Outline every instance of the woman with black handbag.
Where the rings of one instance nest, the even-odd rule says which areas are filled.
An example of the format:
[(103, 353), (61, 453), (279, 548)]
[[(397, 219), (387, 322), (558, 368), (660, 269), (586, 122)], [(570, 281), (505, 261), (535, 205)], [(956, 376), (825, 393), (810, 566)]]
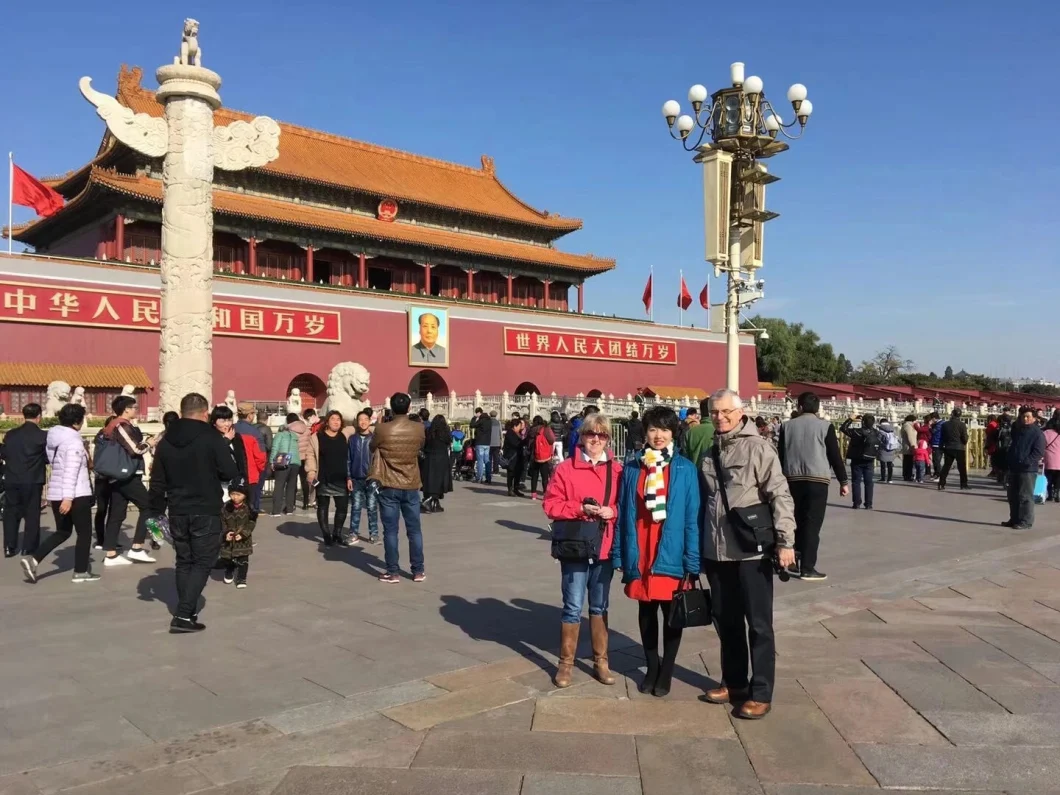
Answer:
[(580, 630), (582, 610), (588, 593), (589, 611), (595, 676), (604, 685), (614, 685), (615, 679), (609, 670), (607, 613), (614, 566), (611, 559), (622, 465), (610, 454), (611, 422), (604, 414), (592, 413), (585, 418), (580, 428), (579, 449), (560, 464), (550, 479), (543, 503), (545, 513), (552, 522), (552, 556), (560, 561), (563, 604), (561, 619), (561, 642), (558, 668), (553, 682), (560, 688), (570, 687)]
[[(622, 570), (626, 596), (639, 602), (639, 623), (647, 667), (646, 674), (639, 687), (640, 692), (664, 698), (669, 693), (683, 630), (680, 618), (674, 615), (675, 597), (685, 584), (698, 579), (700, 568), (699, 493), (697, 468), (687, 459), (675, 452), (674, 438), (680, 427), (680, 421), (674, 409), (658, 405), (645, 412), (643, 422), (646, 433), (646, 447), (635, 457), (639, 466), (626, 466), (621, 480), (618, 523), (615, 548), (612, 557), (615, 568)], [(663, 655), (659, 655), (660, 613), (662, 617)]]

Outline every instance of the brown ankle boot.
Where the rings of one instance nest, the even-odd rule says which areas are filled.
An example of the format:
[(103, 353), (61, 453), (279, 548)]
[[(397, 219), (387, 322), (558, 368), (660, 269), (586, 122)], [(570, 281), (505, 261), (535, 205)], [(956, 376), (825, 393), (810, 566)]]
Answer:
[(566, 688), (571, 685), (573, 670), (581, 624), (575, 624), (561, 623), (561, 642), (557, 672), (553, 681), (558, 688)]
[(608, 628), (604, 616), (590, 616), (591, 639), (594, 658), (594, 673), (597, 679), (604, 685), (614, 685), (616, 681), (609, 668), (608, 657)]

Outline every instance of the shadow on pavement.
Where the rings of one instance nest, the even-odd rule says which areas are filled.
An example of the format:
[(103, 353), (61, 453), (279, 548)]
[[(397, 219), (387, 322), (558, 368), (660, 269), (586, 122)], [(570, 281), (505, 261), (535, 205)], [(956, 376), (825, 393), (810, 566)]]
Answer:
[(544, 527), (526, 524), (508, 520), (496, 520), (496, 525), (509, 529), (532, 533), (539, 535), (540, 540), (551, 540), (551, 533)]

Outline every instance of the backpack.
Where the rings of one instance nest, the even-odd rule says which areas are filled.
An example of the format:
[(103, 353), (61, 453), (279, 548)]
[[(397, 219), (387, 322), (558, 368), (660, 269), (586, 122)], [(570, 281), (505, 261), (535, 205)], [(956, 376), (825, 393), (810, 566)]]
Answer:
[(1008, 450), (1011, 445), (1012, 439), (1012, 433), (1010, 424), (999, 428), (998, 441), (998, 450)]
[(879, 432), (874, 428), (866, 431), (863, 437), (864, 441), (862, 454), (864, 458), (868, 458), (875, 459), (879, 457), (881, 446), (881, 441)]
[(901, 446), (900, 442), (896, 434), (893, 431), (886, 433), (885, 438), (884, 449), (889, 452), (895, 452), (899, 450)]
[(547, 438), (543, 428), (535, 435), (534, 446), (534, 459), (536, 463), (543, 463), (551, 460), (553, 455), (552, 447)]
[(137, 464), (119, 441), (108, 439), (99, 434), (95, 440), (93, 460), (93, 469), (97, 474), (114, 481), (121, 482), (129, 480), (137, 474)]

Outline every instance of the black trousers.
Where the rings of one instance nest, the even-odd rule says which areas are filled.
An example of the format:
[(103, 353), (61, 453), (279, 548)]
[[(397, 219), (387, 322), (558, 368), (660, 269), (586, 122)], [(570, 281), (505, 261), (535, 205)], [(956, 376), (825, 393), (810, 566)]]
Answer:
[(43, 484), (13, 484), (6, 485), (3, 530), (5, 549), (19, 549), (19, 525), (24, 519), (25, 529), (21, 548), (23, 555), (31, 555), (37, 551), (40, 541), (40, 521)]
[(914, 453), (908, 453), (902, 455), (902, 476), (904, 481), (914, 481)]
[(1033, 498), (1034, 487), (1037, 476), (1037, 472), (1009, 472), (1007, 490), (1010, 512), (1010, 521), (1029, 527), (1033, 525), (1035, 508)]
[(943, 455), (942, 449), (937, 447), (932, 449), (932, 473), (937, 478), (939, 477), (942, 469)]
[(521, 456), (516, 455), (509, 464), (506, 471), (507, 477), (507, 490), (510, 492), (521, 491), (525, 472), (525, 464)]
[(234, 558), (225, 563), (225, 573), (226, 577), (234, 577), (236, 583), (241, 583), (246, 582), (249, 565), (249, 556), (242, 556), (244, 557)]
[[(322, 495), (317, 493), (317, 512), (318, 524), (325, 540), (331, 537), (342, 539), (349, 508), (349, 495), (332, 497)], [(328, 519), (330, 506), (332, 499), (335, 505), (334, 530), (330, 528)]]
[[(711, 590), (714, 623), (720, 639), (723, 684), (733, 690), (749, 690), (749, 700), (771, 704), (775, 677), (775, 640), (773, 626), (773, 572), (771, 559), (729, 562), (705, 561), (708, 580)], [(750, 651), (750, 678), (747, 670)]]
[(486, 469), (487, 481), (488, 483), (491, 479), (491, 475), (500, 473), (501, 447), (490, 447), (490, 462)]
[(1052, 498), (1054, 499), (1060, 496), (1060, 470), (1045, 470), (1045, 474), (1047, 479), (1048, 488), (1047, 493), (1047, 499)]
[(133, 545), (142, 545), (146, 539), (147, 531), (147, 520), (151, 516), (148, 493), (140, 476), (138, 475), (127, 481), (110, 483), (110, 501), (107, 513), (103, 545), (105, 551), (115, 551), (122, 525), (127, 515), (128, 503), (133, 503), (138, 509), (138, 516), (133, 539)]
[[(649, 674), (653, 671), (658, 671), (658, 681), (667, 689), (670, 685), (683, 634), (682, 629), (673, 629), (669, 625), (673, 601), (638, 601), (639, 608), (638, 621)], [(663, 653), (661, 659), (659, 654), (660, 614), (662, 618)]]
[(97, 475), (95, 479), (95, 503), (94, 532), (96, 544), (102, 547), (105, 543), (106, 531), (106, 522), (109, 510), (111, 497), (111, 481)]
[(880, 478), (881, 482), (891, 482), (893, 479), (893, 461), (886, 461), (880, 460)]
[(543, 494), (547, 489), (552, 472), (552, 462), (550, 460), (543, 462), (535, 462), (531, 463), (530, 476), (530, 488), (532, 493), (536, 493), (538, 482), (540, 478)]
[(178, 601), (175, 617), (189, 619), (196, 615), (199, 598), (208, 580), (210, 571), (216, 564), (221, 546), (222, 528), (220, 516), (187, 515), (183, 516), (170, 516), (170, 526), (175, 554), (175, 576)]
[(297, 490), (301, 473), (301, 466), (297, 464), (292, 464), (285, 468), (274, 471), (274, 488), (272, 498), (272, 514), (278, 514), (295, 511), (296, 506)]
[(51, 503), (56, 524), (56, 531), (44, 541), (33, 556), (38, 563), (48, 556), (56, 548), (69, 539), (72, 533), (76, 531), (74, 573), (83, 573), (89, 571), (89, 561), (92, 538), (92, 506), (95, 499), (91, 496), (73, 498), (71, 510), (65, 514), (60, 513), (61, 502), (55, 500)]
[(795, 549), (799, 556), (801, 572), (809, 572), (816, 569), (821, 530), (826, 513), (829, 484), (810, 481), (795, 480), (789, 482), (789, 488), (794, 504), (794, 511), (796, 526)]
[(950, 450), (948, 449), (944, 451), (944, 463), (941, 471), (940, 482), (945, 487), (949, 472), (955, 460), (956, 461), (960, 479), (960, 484), (961, 488), (968, 488), (967, 456), (965, 450)]
[(299, 472), (299, 482), (301, 487), (302, 493), (303, 509), (307, 509), (313, 501), (313, 488), (308, 479), (306, 470), (303, 466)]

